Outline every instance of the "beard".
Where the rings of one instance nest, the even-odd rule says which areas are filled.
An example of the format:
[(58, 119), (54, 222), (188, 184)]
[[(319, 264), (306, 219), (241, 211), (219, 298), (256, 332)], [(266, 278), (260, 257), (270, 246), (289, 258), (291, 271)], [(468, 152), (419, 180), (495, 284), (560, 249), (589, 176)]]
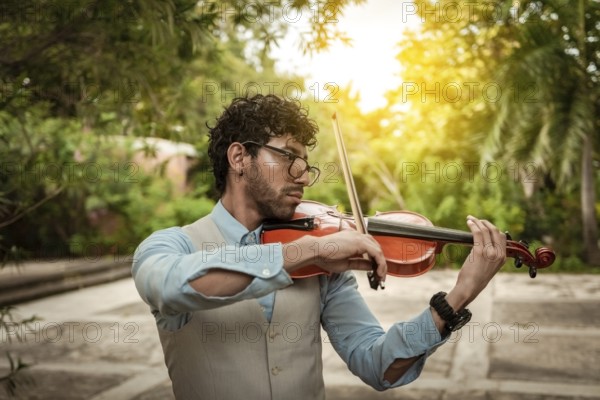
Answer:
[(303, 192), (303, 187), (298, 185), (290, 184), (286, 186), (279, 191), (272, 187), (271, 183), (267, 177), (263, 176), (265, 174), (257, 174), (259, 175), (245, 186), (246, 196), (254, 201), (258, 210), (264, 219), (289, 220), (293, 217), (297, 206), (295, 204), (291, 205), (286, 204), (287, 195), (292, 192)]

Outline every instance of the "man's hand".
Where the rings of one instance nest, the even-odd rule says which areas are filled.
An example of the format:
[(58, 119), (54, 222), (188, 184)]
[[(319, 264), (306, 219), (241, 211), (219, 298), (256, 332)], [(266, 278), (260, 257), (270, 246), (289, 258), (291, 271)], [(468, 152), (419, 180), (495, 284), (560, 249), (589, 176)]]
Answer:
[(477, 297), (499, 270), (506, 261), (506, 236), (488, 221), (469, 216), (467, 220), (467, 224), (473, 234), (474, 242), (473, 248), (463, 265), (459, 273), (455, 287), (450, 291), (446, 297), (449, 304), (456, 310), (464, 308)]
[[(349, 270), (360, 270), (369, 271), (373, 269), (370, 259), (364, 258), (363, 254), (367, 255), (377, 263), (377, 274), (383, 282), (388, 269), (380, 244), (370, 235), (351, 230), (344, 230), (330, 235), (318, 237), (308, 235), (290, 244), (284, 245), (284, 267), (290, 272), (298, 268), (312, 264), (317, 265), (328, 272), (339, 273)], [(297, 257), (287, 257), (287, 246), (296, 247), (290, 252)], [(298, 246), (300, 250), (300, 257), (297, 256)]]

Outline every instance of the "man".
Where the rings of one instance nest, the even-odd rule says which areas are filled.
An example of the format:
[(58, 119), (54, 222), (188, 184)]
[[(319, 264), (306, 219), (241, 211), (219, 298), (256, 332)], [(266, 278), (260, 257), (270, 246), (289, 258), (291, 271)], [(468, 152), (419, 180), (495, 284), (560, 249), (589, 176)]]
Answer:
[[(447, 293), (438, 293), (420, 315), (410, 321), (396, 324), (385, 333), (360, 296), (352, 270), (372, 270), (372, 263), (361, 256), (366, 253), (377, 264), (376, 272), (381, 280), (385, 280), (386, 262), (379, 245), (371, 236), (348, 230), (322, 237), (307, 235), (292, 243), (259, 244), (262, 222), (267, 219), (290, 220), (303, 195), (303, 189), (315, 182), (319, 171), (307, 163), (307, 149), (315, 145), (316, 125), (296, 103), (273, 96), (259, 96), (235, 99), (210, 130), (209, 152), (221, 197), (211, 214), (183, 228), (175, 227), (155, 232), (140, 245), (134, 256), (133, 274), (138, 291), (156, 318), (160, 338), (176, 397), (182, 399), (324, 399), (322, 371), (320, 327), (324, 328), (331, 343), (353, 373), (379, 391), (409, 383), (418, 377), (427, 358), (451, 332), (466, 323), (471, 315), (464, 308), (483, 290), (505, 261), (506, 238), (489, 222), (469, 217), (467, 222), (476, 243), (460, 272), (455, 286)], [(293, 280), (289, 274), (301, 267), (315, 264), (332, 274)]]

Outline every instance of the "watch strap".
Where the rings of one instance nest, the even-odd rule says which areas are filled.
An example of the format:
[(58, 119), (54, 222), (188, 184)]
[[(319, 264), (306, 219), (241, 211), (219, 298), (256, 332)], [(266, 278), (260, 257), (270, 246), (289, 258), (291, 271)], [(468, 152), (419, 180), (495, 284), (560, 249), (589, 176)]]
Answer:
[(468, 309), (464, 309), (457, 312), (450, 306), (446, 299), (447, 292), (438, 292), (430, 299), (430, 305), (446, 323), (446, 329), (452, 332), (459, 329), (468, 322), (469, 322), (472, 314)]

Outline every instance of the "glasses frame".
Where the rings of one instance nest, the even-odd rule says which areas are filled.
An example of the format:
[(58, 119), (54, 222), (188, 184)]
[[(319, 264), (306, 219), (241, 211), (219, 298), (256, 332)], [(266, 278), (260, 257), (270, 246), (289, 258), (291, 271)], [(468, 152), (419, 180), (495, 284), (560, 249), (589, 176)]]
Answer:
[[(251, 144), (259, 147), (263, 147), (267, 149), (275, 152), (282, 156), (286, 157), (289, 163), (288, 169), (288, 173), (291, 178), (297, 179), (301, 177), (307, 172), (309, 173), (309, 177), (310, 179), (311, 170), (315, 177), (309, 181), (308, 187), (312, 186), (318, 179), (321, 172), (319, 168), (314, 166), (311, 166), (306, 159), (291, 152), (273, 146), (252, 141), (247, 141), (240, 144), (244, 146)], [(305, 163), (306, 167), (302, 169), (300, 174), (292, 174), (292, 167), (296, 162), (297, 158), (298, 159)]]

